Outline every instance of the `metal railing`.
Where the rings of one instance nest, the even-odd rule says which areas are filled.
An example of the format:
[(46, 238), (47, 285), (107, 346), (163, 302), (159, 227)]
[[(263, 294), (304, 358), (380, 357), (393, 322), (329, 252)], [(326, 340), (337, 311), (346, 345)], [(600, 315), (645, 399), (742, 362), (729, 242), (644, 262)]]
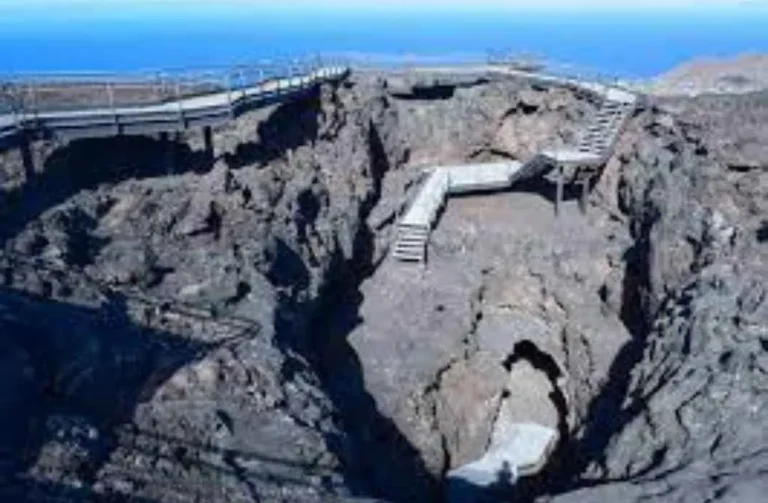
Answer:
[(255, 86), (263, 82), (308, 74), (320, 68), (332, 66), (344, 66), (344, 62), (338, 58), (316, 57), (282, 60), (262, 60), (226, 67), (191, 68), (123, 73), (91, 72), (82, 72), (23, 74), (0, 76), (0, 114), (31, 115), (48, 112), (100, 109), (110, 109), (161, 104), (213, 93), (233, 92)]

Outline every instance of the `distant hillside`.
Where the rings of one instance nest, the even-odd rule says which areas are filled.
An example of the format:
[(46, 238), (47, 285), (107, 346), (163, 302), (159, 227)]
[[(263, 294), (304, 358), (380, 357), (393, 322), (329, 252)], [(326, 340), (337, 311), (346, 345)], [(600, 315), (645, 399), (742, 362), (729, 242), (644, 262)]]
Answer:
[(768, 88), (768, 54), (749, 54), (731, 59), (698, 59), (684, 64), (658, 77), (651, 85), (651, 90), (656, 93), (663, 94), (678, 94), (695, 95), (709, 93), (738, 93), (751, 92)]

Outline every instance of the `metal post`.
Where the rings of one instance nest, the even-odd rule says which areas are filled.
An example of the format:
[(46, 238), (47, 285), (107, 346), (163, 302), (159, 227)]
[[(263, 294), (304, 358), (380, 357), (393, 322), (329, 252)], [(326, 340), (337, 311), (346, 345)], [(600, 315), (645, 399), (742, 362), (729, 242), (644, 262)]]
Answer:
[(232, 79), (230, 74), (227, 74), (226, 79), (227, 99), (229, 111), (230, 118), (234, 118), (234, 110), (232, 96)]
[(172, 139), (167, 131), (160, 133), (160, 138), (165, 148), (165, 167), (166, 173), (170, 175), (175, 173), (176, 169), (177, 153), (177, 148), (179, 140), (179, 133), (175, 132)]
[(181, 85), (180, 78), (177, 77), (175, 87), (175, 91), (178, 108), (179, 117), (179, 121), (182, 128), (186, 128), (184, 117), (184, 113), (182, 104), (181, 93)]
[(238, 71), (238, 75), (240, 80), (241, 88), (241, 98), (245, 98), (247, 94), (246, 90), (248, 87), (248, 83), (246, 79), (244, 70), (241, 67)]
[(580, 207), (582, 214), (586, 215), (587, 211), (587, 205), (589, 192), (589, 188), (590, 184), (589, 177), (585, 177), (581, 180), (582, 188), (580, 202)]
[(34, 181), (35, 175), (35, 167), (33, 154), (28, 134), (23, 131), (20, 135), (20, 148), (25, 175), (26, 182), (29, 183)]
[(116, 111), (113, 84), (109, 80), (106, 84), (106, 87), (108, 98), (109, 107), (112, 112), (116, 131), (115, 132), (116, 136), (120, 134), (120, 130), (119, 119)]
[(206, 157), (209, 164), (212, 168), (215, 158), (213, 141), (212, 134), (212, 130), (211, 126), (205, 126), (203, 129), (204, 145)]
[(162, 92), (162, 75), (159, 71), (156, 75), (156, 101), (159, 103), (163, 101)]
[(563, 199), (564, 185), (564, 174), (563, 167), (559, 165), (556, 183), (556, 192), (555, 211), (555, 215), (559, 216), (561, 211), (561, 207)]
[(33, 83), (31, 81), (28, 85), (27, 93), (29, 97), (30, 107), (30, 111), (31, 109), (33, 115), (37, 118), (38, 114), (36, 99), (36, 91)]
[(9, 88), (9, 95), (13, 109), (14, 120), (16, 132), (20, 133), (23, 127), (22, 123), (24, 112), (24, 104), (23, 95), (19, 95), (15, 85), (11, 85)]

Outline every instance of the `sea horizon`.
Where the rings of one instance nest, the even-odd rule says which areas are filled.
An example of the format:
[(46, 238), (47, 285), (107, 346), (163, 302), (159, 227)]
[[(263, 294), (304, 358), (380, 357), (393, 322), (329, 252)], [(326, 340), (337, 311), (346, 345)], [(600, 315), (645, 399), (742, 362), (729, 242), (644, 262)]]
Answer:
[(743, 54), (768, 53), (768, 12), (752, 16), (740, 11), (719, 15), (706, 11), (687, 15), (649, 12), (631, 15), (621, 12), (563, 14), (553, 13), (421, 12), (285, 12), (279, 11), (239, 13), (233, 8), (208, 17), (192, 15), (170, 16), (85, 16), (36, 18), (28, 14), (11, 20), (7, 14), (0, 24), (0, 52), (5, 55), (0, 61), (0, 74), (93, 71), (119, 72), (231, 65), (263, 59), (289, 58), (319, 54), (355, 57), (358, 61), (422, 63), (433, 62), (483, 61), (489, 50), (534, 55), (548, 61), (554, 61), (630, 79), (650, 79), (692, 59), (736, 57)]

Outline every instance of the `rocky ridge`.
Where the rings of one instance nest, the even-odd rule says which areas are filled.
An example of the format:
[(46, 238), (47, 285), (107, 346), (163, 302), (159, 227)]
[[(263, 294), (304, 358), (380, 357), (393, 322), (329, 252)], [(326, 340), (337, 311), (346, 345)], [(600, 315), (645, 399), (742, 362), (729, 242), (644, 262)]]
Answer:
[(568, 91), (489, 77), (393, 77), (364, 75), (298, 102), (251, 113), (214, 134), (216, 161), (204, 158), (201, 139), (191, 135), (176, 147), (177, 173), (166, 172), (163, 147), (153, 139), (93, 140), (35, 147), (40, 174), (26, 181), (16, 153), (5, 154), (3, 331), (2, 370), (9, 376), (0, 399), (23, 412), (6, 419), (1, 439), (3, 489), (41, 501), (97, 495), (153, 501), (296, 501), (373, 497), (391, 501), (440, 500), (439, 479), (446, 471), (479, 456), (503, 421), (530, 420), (557, 427), (562, 441), (543, 475), (519, 488), (518, 499), (556, 496), (557, 501), (632, 500), (667, 494), (692, 501), (702, 494), (723, 498), (760, 489), (761, 333), (766, 324), (761, 277), (765, 277), (764, 156), (737, 146), (766, 134), (757, 115), (754, 128), (728, 129), (731, 147), (717, 148), (710, 129), (696, 117), (651, 107), (637, 113), (592, 195), (588, 216), (580, 216), (573, 201), (559, 220), (551, 212), (552, 185), (542, 180), (510, 193), (451, 201), (433, 237), (429, 268), (417, 271), (385, 260), (392, 224), (417, 185), (423, 165), (526, 157), (545, 145), (569, 142), (595, 104)]

